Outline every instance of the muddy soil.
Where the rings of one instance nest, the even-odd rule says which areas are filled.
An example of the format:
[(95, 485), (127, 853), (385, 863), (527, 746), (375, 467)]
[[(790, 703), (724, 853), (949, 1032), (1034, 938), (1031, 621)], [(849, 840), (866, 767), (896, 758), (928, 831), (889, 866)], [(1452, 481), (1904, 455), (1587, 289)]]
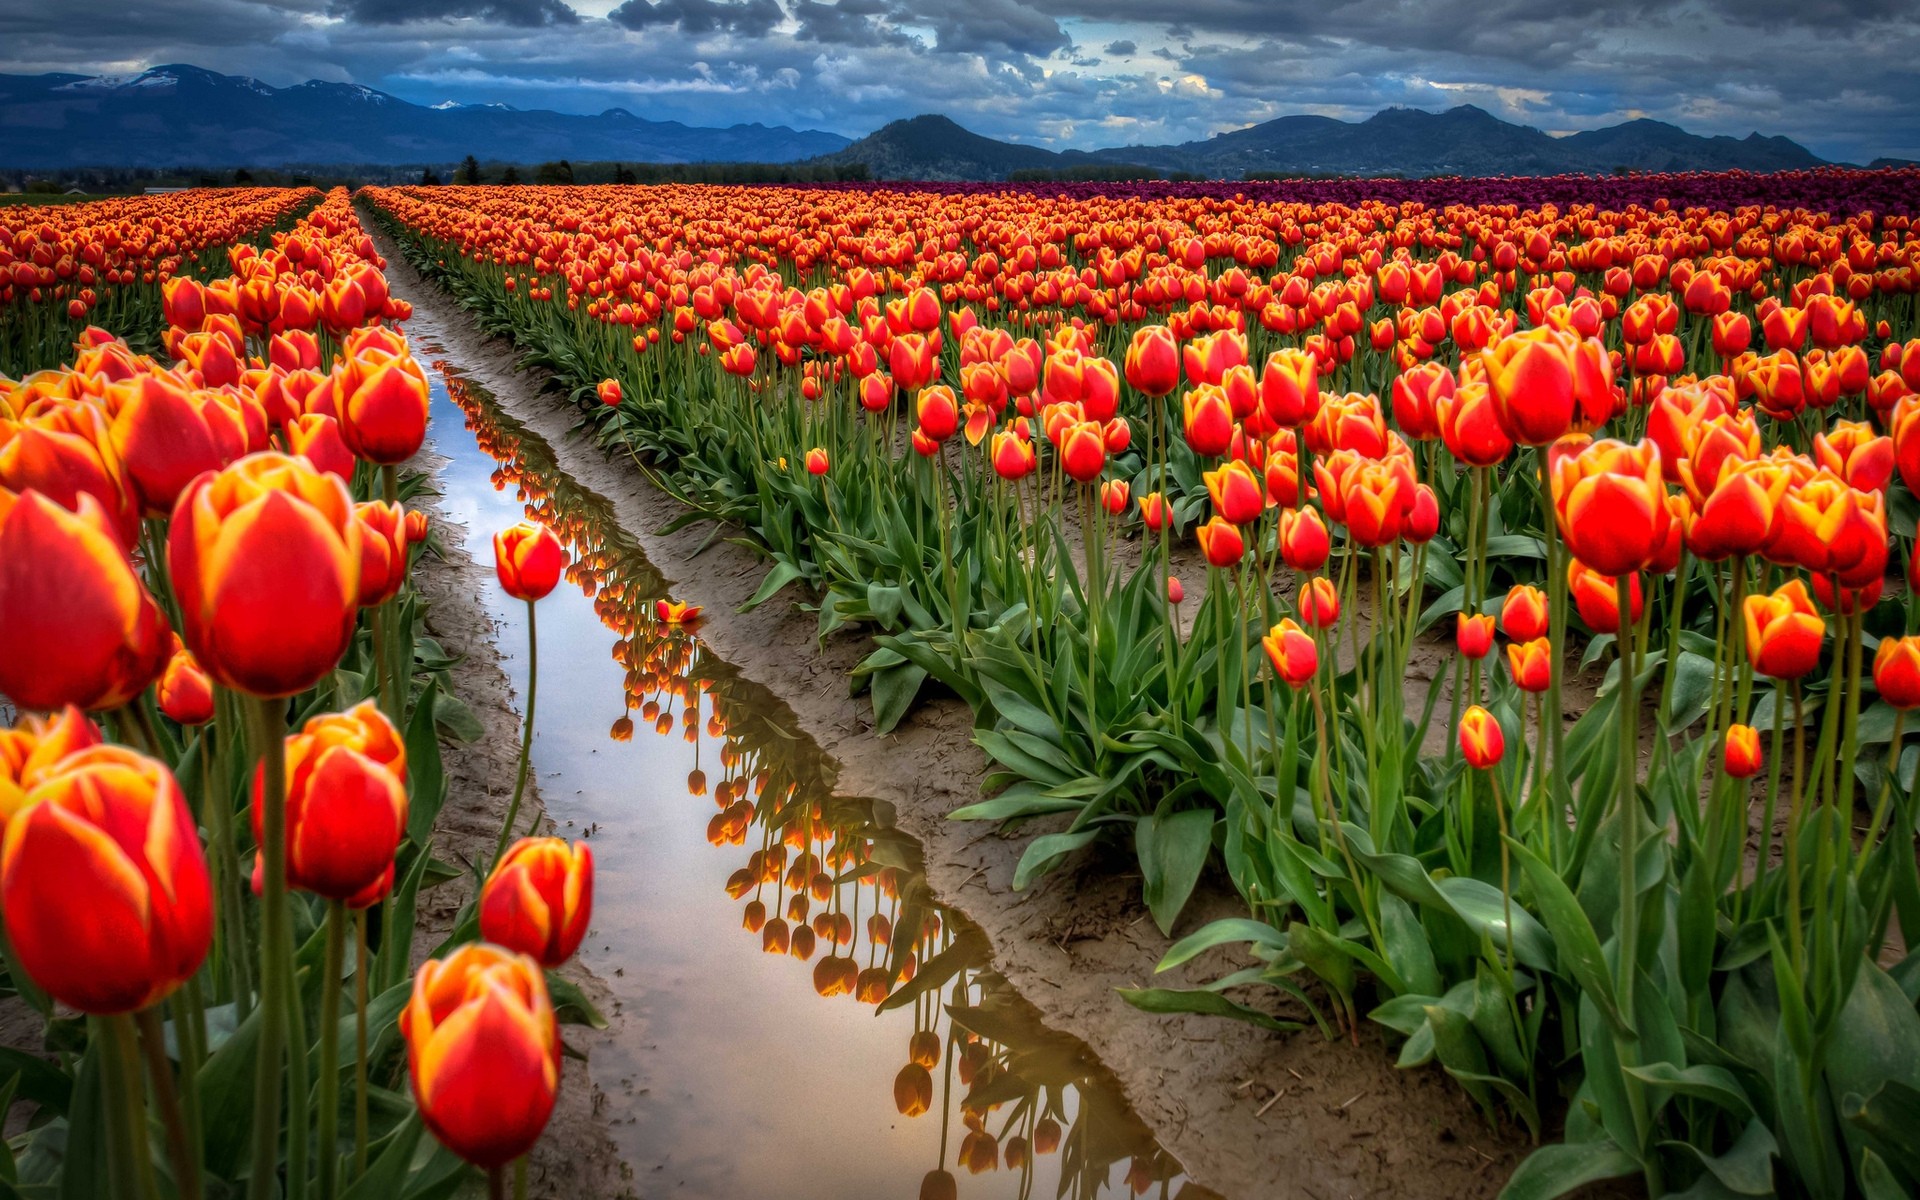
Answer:
[[(1530, 1148), (1522, 1130), (1491, 1128), (1457, 1087), (1437, 1070), (1398, 1071), (1393, 1053), (1370, 1027), (1356, 1045), (1307, 1033), (1280, 1036), (1212, 1017), (1142, 1015), (1117, 996), (1119, 986), (1199, 983), (1237, 965), (1214, 955), (1166, 978), (1151, 971), (1169, 944), (1148, 919), (1138, 899), (1138, 878), (1121, 856), (1081, 861), (1021, 893), (1010, 885), (1025, 839), (946, 819), (946, 813), (977, 798), (986, 760), (970, 742), (971, 714), (957, 699), (924, 703), (890, 736), (875, 735), (867, 702), (848, 696), (847, 673), (868, 649), (862, 634), (816, 643), (812, 618), (777, 600), (745, 615), (734, 612), (759, 586), (765, 563), (741, 548), (717, 543), (695, 558), (707, 529), (655, 535), (679, 510), (632, 469), (571, 434), (572, 412), (542, 391), (542, 377), (517, 370), (513, 347), (479, 335), (456, 305), (412, 271), (389, 240), (380, 237), (394, 290), (416, 306), (411, 332), (440, 343), (473, 381), (489, 389), (507, 411), (551, 442), (574, 477), (607, 497), (681, 598), (715, 613), (701, 634), (717, 653), (784, 700), (838, 768), (837, 791), (891, 802), (902, 827), (926, 844), (930, 880), (942, 901), (963, 909), (988, 932), (999, 968), (1052, 1026), (1084, 1040), (1117, 1075), (1135, 1109), (1197, 1181), (1237, 1200), (1272, 1197), (1492, 1197)], [(1184, 933), (1216, 917), (1245, 913), (1223, 878), (1204, 882), (1176, 933)]]

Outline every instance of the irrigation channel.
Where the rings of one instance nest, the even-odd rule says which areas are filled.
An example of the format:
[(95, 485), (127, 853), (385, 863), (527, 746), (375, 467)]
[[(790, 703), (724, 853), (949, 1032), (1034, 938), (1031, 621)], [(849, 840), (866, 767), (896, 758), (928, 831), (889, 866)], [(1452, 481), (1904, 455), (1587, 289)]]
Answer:
[[(532, 763), (549, 814), (565, 837), (589, 839), (598, 866), (594, 921), (582, 957), (618, 1001), (613, 1036), (595, 1047), (591, 1069), (615, 1140), (643, 1196), (817, 1198), (954, 1196), (932, 1172), (947, 1171), (965, 1200), (1036, 1196), (1206, 1198), (1127, 1105), (1115, 1080), (1082, 1043), (1045, 1028), (1034, 1009), (995, 971), (991, 946), (965, 916), (930, 897), (918, 844), (893, 827), (887, 804), (832, 794), (826, 760), (777, 700), (710, 653), (693, 629), (654, 618), (666, 584), (604, 499), (566, 474), (548, 443), (505, 413), (452, 363), (432, 363), (431, 444), (446, 460), (437, 479), (442, 515), (467, 527), (470, 550), (484, 560), (489, 533), (530, 515), (555, 529), (575, 560), (566, 582), (539, 605), (537, 727)], [(490, 587), (483, 596), (515, 694), (527, 694), (527, 609)]]

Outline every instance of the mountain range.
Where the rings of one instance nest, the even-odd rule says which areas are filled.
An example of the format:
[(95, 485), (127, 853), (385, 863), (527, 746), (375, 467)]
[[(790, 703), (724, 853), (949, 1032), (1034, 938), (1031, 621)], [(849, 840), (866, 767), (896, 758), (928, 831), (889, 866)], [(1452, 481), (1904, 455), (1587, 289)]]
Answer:
[(1073, 172), (1125, 167), (1230, 179), (1252, 174), (1405, 176), (1740, 169), (1767, 171), (1821, 165), (1822, 159), (1785, 137), (1705, 137), (1646, 119), (1558, 137), (1466, 105), (1436, 113), (1393, 107), (1357, 123), (1319, 116), (1288, 116), (1185, 144), (1060, 151), (986, 138), (936, 114), (896, 121), (855, 142), (830, 132), (753, 124), (709, 128), (646, 120), (618, 107), (593, 115), (451, 103), (424, 107), (364, 86), (314, 81), (285, 88), (183, 65), (166, 65), (129, 76), (0, 75), (0, 169), (54, 169), (92, 166), (191, 167), (448, 164), (470, 154), (495, 162), (747, 162), (863, 166), (876, 179), (996, 180), (1017, 172)]
[(165, 65), (132, 76), (0, 75), (0, 167), (41, 169), (90, 166), (217, 167), (347, 164), (387, 165), (452, 163), (471, 153), (489, 161), (532, 163), (550, 160), (652, 162), (732, 161), (791, 162), (845, 148), (849, 139), (833, 133), (752, 124), (710, 129), (646, 120), (618, 107), (590, 116), (492, 105), (418, 105), (364, 86), (314, 81), (286, 88), (182, 65)]

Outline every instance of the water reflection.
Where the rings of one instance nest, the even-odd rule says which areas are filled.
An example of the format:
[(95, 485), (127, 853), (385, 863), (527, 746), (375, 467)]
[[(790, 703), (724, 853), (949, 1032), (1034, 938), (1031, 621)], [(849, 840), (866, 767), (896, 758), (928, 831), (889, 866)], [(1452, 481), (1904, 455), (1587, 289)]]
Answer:
[[(754, 969), (726, 946), (661, 946), (685, 921), (644, 928), (649, 906), (629, 885), (693, 851), (656, 836), (637, 867), (604, 848), (590, 963), (637, 1011), (654, 1043), (631, 1053), (642, 1079), (622, 1148), (674, 1170), (683, 1194), (746, 1195), (820, 1196), (997, 1197), (1203, 1196), (1126, 1105), (1114, 1080), (1081, 1043), (1053, 1032), (993, 968), (985, 935), (930, 896), (917, 843), (894, 828), (885, 804), (833, 795), (824, 758), (776, 700), (707, 651), (694, 628), (652, 616), (666, 586), (604, 500), (558, 469), (550, 447), (444, 362), (436, 365), (490, 469), (491, 486), (557, 532), (575, 557), (568, 577), (590, 603), (619, 672), (618, 710), (591, 715), (583, 632), (562, 631), (561, 667), (542, 677), (542, 716), (569, 726), (562, 738), (580, 746), (576, 724), (610, 722), (611, 743), (633, 743), (636, 730), (685, 745), (673, 754), (649, 753), (640, 779), (617, 768), (582, 769), (577, 751), (559, 769), (582, 788), (553, 787), (545, 732), (537, 760), (555, 817), (593, 823), (596, 839), (618, 835), (646, 812), (613, 807), (637, 792), (706, 812), (706, 841), (727, 857), (693, 872), (736, 904), (743, 947), (796, 962)], [(753, 1019), (735, 1018), (725, 1044), (745, 1069), (694, 1053), (676, 1075), (674, 1048), (743, 1003), (760, 1005)], [(854, 1027), (833, 1024), (830, 1060), (810, 1054), (809, 1039), (826, 1050), (783, 975), (803, 978), (821, 1004), (872, 1015)], [(483, 500), (459, 495), (463, 449), (443, 434), (437, 447), (452, 458), (448, 502), (458, 516), (484, 522)], [(679, 952), (694, 969), (668, 988), (625, 984)], [(659, 779), (677, 755), (687, 795), (675, 802)], [(715, 1143), (706, 1121), (717, 1114), (749, 1117)], [(668, 887), (664, 903), (692, 910), (705, 902)], [(783, 1137), (773, 1123), (795, 1113), (811, 1115)], [(542, 608), (541, 638), (567, 615)], [(795, 1138), (821, 1154), (808, 1168)]]

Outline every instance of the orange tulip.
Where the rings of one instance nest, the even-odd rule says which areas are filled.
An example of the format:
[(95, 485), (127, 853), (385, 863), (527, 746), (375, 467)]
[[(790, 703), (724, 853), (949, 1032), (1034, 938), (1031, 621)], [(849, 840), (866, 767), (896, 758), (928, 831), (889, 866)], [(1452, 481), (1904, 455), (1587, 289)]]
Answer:
[(1477, 704), (1470, 707), (1462, 716), (1458, 729), (1459, 744), (1464, 758), (1470, 766), (1479, 769), (1490, 769), (1499, 763), (1504, 753), (1504, 733), (1499, 723), (1487, 709)]
[(1234, 425), (1232, 410), (1225, 392), (1216, 386), (1201, 385), (1190, 389), (1183, 398), (1184, 432), (1190, 447), (1202, 457), (1218, 457), (1224, 455), (1231, 445)]
[(144, 509), (154, 516), (170, 512), (182, 489), (203, 471), (218, 469), (227, 461), (200, 411), (181, 384), (170, 377), (149, 374), (119, 386), (120, 404), (111, 424), (112, 446)]
[(617, 379), (608, 378), (602, 380), (596, 387), (596, 396), (602, 404), (608, 407), (618, 407), (623, 401), (623, 392), (621, 383)]
[(1649, 440), (1632, 445), (1604, 439), (1558, 458), (1551, 471), (1552, 494), (1559, 531), (1574, 556), (1603, 574), (1618, 575), (1646, 568), (1668, 540), (1671, 516), (1661, 472), (1658, 448)]
[(702, 611), (701, 606), (661, 598), (655, 602), (655, 618), (662, 623), (686, 626), (696, 624), (700, 618)]
[(1287, 566), (1296, 571), (1307, 572), (1318, 570), (1330, 555), (1330, 537), (1327, 529), (1315, 508), (1282, 509), (1277, 537), (1280, 554)]
[(919, 431), (934, 442), (941, 442), (953, 436), (959, 426), (959, 407), (952, 390), (944, 385), (932, 385), (921, 390), (917, 399), (917, 416)]
[(1762, 674), (1781, 679), (1794, 679), (1806, 675), (1817, 665), (1826, 625), (1816, 610), (1803, 581), (1793, 578), (1769, 595), (1753, 595), (1745, 598), (1743, 609), (1747, 650), (1755, 670)]
[(931, 1074), (927, 1068), (916, 1062), (908, 1062), (897, 1075), (894, 1084), (894, 1095), (897, 1111), (903, 1116), (911, 1118), (925, 1114), (931, 1107), (933, 1084)]
[(294, 418), (282, 427), (288, 452), (306, 459), (317, 469), (350, 481), (352, 477), (356, 460), (341, 434), (339, 423), (335, 418), (319, 413), (305, 413)]
[(1548, 444), (1569, 432), (1590, 429), (1611, 417), (1617, 401), (1610, 362), (1602, 343), (1543, 327), (1509, 335), (1481, 352), (1480, 361), (1485, 365), (1490, 398), (1502, 427), (1516, 443), (1537, 446)]
[(1471, 467), (1491, 467), (1502, 463), (1512, 451), (1513, 441), (1500, 420), (1484, 381), (1476, 380), (1444, 395), (1437, 402), (1436, 417), (1437, 431), (1448, 451), (1460, 462)]
[[(1456, 394), (1455, 375), (1442, 363), (1430, 361), (1415, 365), (1396, 377), (1391, 388), (1392, 415), (1406, 437), (1418, 441), (1431, 440), (1441, 436), (1440, 419), (1443, 404)], [(1502, 430), (1501, 440), (1507, 440)], [(1505, 458), (1504, 450), (1498, 457)]]
[(1302, 688), (1314, 677), (1318, 667), (1318, 650), (1313, 638), (1293, 618), (1284, 618), (1262, 638), (1262, 644), (1276, 674), (1293, 688)]
[(1265, 509), (1267, 494), (1263, 479), (1245, 461), (1236, 459), (1227, 462), (1217, 469), (1203, 473), (1203, 480), (1209, 493), (1215, 513), (1221, 518), (1235, 525), (1244, 525), (1258, 518)]
[(211, 680), (182, 646), (174, 652), (155, 687), (157, 704), (167, 717), (184, 726), (201, 725), (212, 719), (214, 712), (214, 699)]
[(1208, 562), (1216, 568), (1232, 567), (1241, 561), (1245, 553), (1245, 543), (1238, 527), (1217, 515), (1195, 530), (1195, 536)]
[(1726, 732), (1723, 749), (1723, 766), (1727, 775), (1736, 779), (1747, 779), (1758, 773), (1764, 767), (1764, 757), (1759, 731), (1750, 725), (1735, 723), (1729, 726)]
[(344, 394), (339, 413), (342, 437), (353, 453), (370, 462), (389, 465), (401, 463), (412, 457), (424, 442), (429, 410), (429, 387), (419, 366), (403, 350), (400, 354), (374, 364), (370, 370), (357, 371), (354, 386)]
[[(345, 713), (317, 715), (286, 740), (286, 808), (285, 825), (287, 887), (347, 902), (383, 883), (390, 875), (399, 842), (407, 830), (406, 753), (398, 732), (370, 700)], [(251, 821), (257, 842), (264, 835), (264, 764), (256, 768)], [(256, 882), (263, 867), (256, 855)]]
[(588, 929), (593, 899), (593, 855), (586, 843), (570, 844), (559, 838), (524, 838), (509, 848), (492, 870), (482, 889), (479, 904), (480, 931), (485, 940), (527, 954), (546, 968), (556, 968), (572, 957)]
[(517, 599), (532, 602), (542, 599), (556, 587), (568, 564), (568, 555), (558, 538), (545, 525), (524, 521), (494, 534), (496, 574), (504, 590)]
[(1767, 555), (1777, 562), (1797, 564), (1816, 574), (1833, 576), (1841, 586), (1862, 588), (1884, 577), (1890, 546), (1885, 493), (1855, 490), (1831, 472), (1823, 470), (1786, 492)]
[(814, 447), (807, 451), (804, 461), (805, 469), (810, 475), (817, 476), (825, 475), (830, 469), (830, 460), (827, 452), (824, 448)]
[(19, 493), (35, 490), (65, 509), (79, 511), (81, 495), (92, 496), (109, 519), (117, 541), (128, 548), (134, 543), (139, 515), (138, 504), (110, 439), (109, 429), (100, 411), (90, 405), (70, 405), (0, 428), (0, 488)]
[(1835, 423), (1832, 429), (1814, 436), (1814, 456), (1819, 465), (1843, 479), (1851, 487), (1860, 491), (1884, 491), (1890, 481), (1895, 465), (1894, 443), (1891, 438), (1876, 434), (1870, 424), (1843, 420)]
[(1261, 376), (1259, 393), (1261, 405), (1268, 418), (1277, 426), (1294, 427), (1312, 420), (1320, 409), (1317, 362), (1311, 353), (1298, 349), (1283, 349), (1272, 353), (1268, 358)]
[(1875, 654), (1872, 670), (1875, 685), (1882, 698), (1897, 709), (1905, 710), (1920, 707), (1920, 637), (1904, 636), (1883, 638)]
[(1323, 576), (1313, 576), (1302, 582), (1297, 595), (1297, 607), (1302, 621), (1307, 628), (1323, 629), (1330, 628), (1337, 622), (1340, 611), (1340, 603), (1337, 589), (1330, 578)]
[(1484, 658), (1494, 648), (1495, 620), (1491, 614), (1471, 614), (1461, 612), (1456, 615), (1456, 645), (1459, 652), (1468, 659), (1477, 660)]
[(1144, 326), (1135, 332), (1124, 358), (1125, 375), (1130, 386), (1145, 395), (1158, 398), (1170, 394), (1178, 385), (1180, 374), (1180, 358), (1179, 349), (1171, 331), (1164, 325)]
[(550, 1118), (560, 1081), (561, 1043), (544, 975), (532, 958), (478, 942), (460, 948), (444, 960), (430, 959), (419, 969), (410, 1001), (400, 1016), (400, 1029), (408, 1044), (412, 1087), (424, 1123), (440, 1142), (462, 1158), (482, 1168), (497, 1168), (525, 1154), (535, 1144)]
[[(1617, 634), (1621, 631), (1616, 577), (1592, 569), (1577, 560), (1569, 562), (1569, 591), (1582, 620), (1595, 634)], [(1642, 615), (1643, 599), (1638, 572), (1628, 576), (1630, 610), (1628, 616), (1629, 625), (1637, 625)]]
[(0, 907), (16, 961), (32, 980), (57, 1000), (83, 1012), (103, 1015), (133, 1012), (163, 999), (198, 970), (211, 945), (213, 923), (210, 880), (194, 823), (179, 788), (163, 764), (119, 746), (98, 745), (82, 749), (48, 766), (26, 792), (23, 808), (8, 821), (0, 848)]
[(1537, 637), (1526, 641), (1510, 643), (1507, 648), (1509, 669), (1516, 686), (1524, 691), (1535, 693), (1547, 691), (1551, 683), (1554, 667), (1550, 640), (1545, 637)]
[(358, 601), (361, 607), (369, 607), (383, 603), (397, 593), (405, 582), (409, 565), (406, 514), (400, 505), (368, 500), (355, 506), (355, 516), (360, 528), (361, 563)]
[(1758, 552), (1774, 536), (1779, 510), (1792, 479), (1787, 472), (1771, 461), (1734, 464), (1722, 477), (1685, 529), (1688, 548), (1699, 557), (1711, 561)]
[(1099, 477), (1106, 467), (1107, 453), (1103, 431), (1100, 425), (1094, 422), (1085, 421), (1072, 424), (1060, 440), (1060, 460), (1062, 468), (1069, 477), (1080, 483), (1088, 483)]
[(359, 586), (360, 532), (345, 485), (336, 477), (319, 472), (303, 459), (265, 451), (242, 459), (214, 475), (201, 476), (182, 493), (172, 518), (168, 558), (182, 617), (182, 636), (198, 661), (218, 683), (257, 696), (288, 696), (307, 689), (333, 669), (353, 635)]
[(1549, 626), (1548, 599), (1540, 588), (1531, 585), (1514, 584), (1504, 599), (1500, 616), (1500, 626), (1508, 638), (1518, 642), (1532, 641), (1546, 636)]

